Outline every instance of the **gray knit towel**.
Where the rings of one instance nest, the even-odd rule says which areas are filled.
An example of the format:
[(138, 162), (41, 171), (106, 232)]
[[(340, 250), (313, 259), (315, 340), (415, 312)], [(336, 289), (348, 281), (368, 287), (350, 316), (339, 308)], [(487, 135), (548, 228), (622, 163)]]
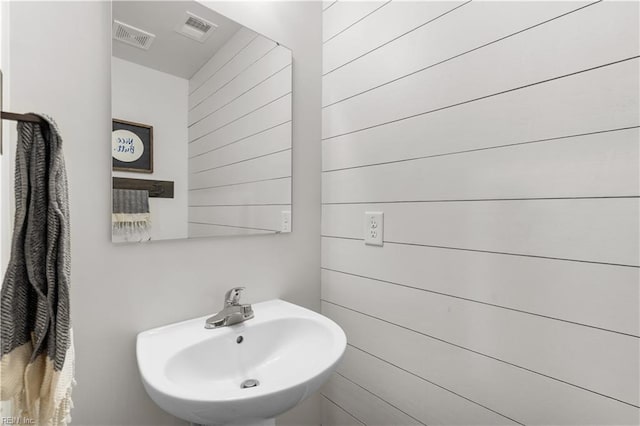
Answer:
[(150, 219), (149, 198), (149, 192), (145, 190), (113, 189), (112, 194), (112, 228), (115, 235), (123, 235), (127, 241), (134, 240), (138, 241), (149, 240)]
[(70, 314), (69, 288), (70, 284), (70, 225), (67, 180), (61, 138), (54, 122), (48, 117), (42, 116), (44, 124), (19, 122), (16, 152), (15, 187), (15, 216), (10, 259), (3, 282), (0, 301), (1, 314), (0, 331), (1, 358), (0, 363), (0, 400), (11, 400), (11, 416), (27, 419), (34, 425), (65, 425), (70, 421), (71, 399), (74, 369), (74, 353)]

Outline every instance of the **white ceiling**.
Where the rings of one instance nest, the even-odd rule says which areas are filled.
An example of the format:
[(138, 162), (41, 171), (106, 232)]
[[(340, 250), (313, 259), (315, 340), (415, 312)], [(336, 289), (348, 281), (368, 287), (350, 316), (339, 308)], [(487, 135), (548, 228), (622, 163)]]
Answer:
[[(143, 50), (112, 39), (112, 55), (125, 60), (180, 77), (189, 79), (226, 43), (228, 39), (240, 29), (241, 25), (194, 1), (112, 1), (112, 18), (156, 35), (155, 39), (148, 50)], [(174, 31), (182, 21), (187, 10), (217, 25), (216, 29), (204, 43), (198, 42)]]

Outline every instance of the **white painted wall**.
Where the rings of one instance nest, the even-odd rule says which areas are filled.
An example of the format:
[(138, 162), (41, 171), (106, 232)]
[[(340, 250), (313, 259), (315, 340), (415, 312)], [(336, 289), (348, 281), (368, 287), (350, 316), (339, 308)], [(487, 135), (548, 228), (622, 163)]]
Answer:
[[(6, 142), (15, 126), (10, 122), (3, 122), (2, 131), (3, 147), (3, 154), (0, 158), (0, 264), (0, 270), (4, 271), (8, 262), (11, 245), (10, 230), (13, 225), (12, 218), (12, 211), (14, 203), (11, 188), (13, 180), (13, 172), (15, 167), (13, 162), (14, 156), (11, 146)], [(9, 20), (7, 11), (8, 7), (7, 1), (0, 3), (0, 67), (3, 72), (3, 81), (2, 100), (3, 110), (10, 111), (9, 97), (10, 83), (10, 77), (6, 71), (9, 61), (9, 41), (8, 36)]]
[(247, 28), (242, 28), (189, 80), (189, 236), (265, 234), (282, 231), (282, 211), (291, 211), (291, 182), (292, 60), (291, 50)]
[[(165, 180), (174, 182), (174, 198), (150, 198), (151, 226), (149, 236), (154, 240), (187, 238), (188, 225), (188, 194), (187, 190), (188, 174), (188, 133), (187, 128), (188, 80), (133, 63), (113, 56), (111, 66), (112, 90), (111, 98), (113, 118), (140, 123), (153, 126), (153, 173), (146, 174), (130, 172), (114, 171), (112, 176), (141, 179)], [(113, 235), (114, 241), (125, 241), (124, 236)]]
[[(345, 328), (349, 344), (344, 361), (323, 392), (323, 425), (372, 425), (479, 424), (627, 425), (639, 423), (639, 172), (639, 3), (633, 2), (570, 2), (337, 2), (325, 2), (323, 17), (323, 197), (322, 288), (323, 312)], [(384, 211), (384, 247), (363, 245), (364, 211)]]
[[(10, 222), (11, 212), (10, 192), (11, 180), (9, 172), (11, 165), (10, 159), (14, 157), (6, 152), (7, 148), (3, 145), (3, 154), (0, 158), (0, 262), (0, 271), (4, 271), (6, 267), (9, 257), (11, 243), (10, 238), (11, 220)], [(5, 3), (0, 3), (0, 67), (4, 72), (5, 68), (8, 63), (8, 40), (6, 33), (8, 26), (8, 22)], [(0, 416), (7, 416), (12, 405), (8, 402), (0, 402)], [(8, 96), (3, 90), (2, 98), (3, 110), (9, 110), (8, 100)], [(9, 134), (9, 129), (3, 124), (1, 137), (6, 141)], [(8, 76), (4, 75), (3, 85), (8, 83)]]
[[(180, 320), (212, 313), (222, 307), (224, 291), (235, 285), (247, 285), (246, 301), (253, 302), (279, 297), (313, 309), (319, 309), (320, 159), (320, 53), (321, 27), (320, 4), (303, 2), (215, 3), (216, 10), (278, 40), (292, 49), (296, 68), (294, 76), (293, 169), (293, 204), (296, 210), (296, 231), (286, 235), (162, 241), (149, 244), (115, 245), (111, 243), (110, 217), (111, 127), (110, 83), (111, 39), (110, 6), (109, 2), (12, 2), (10, 6), (11, 76), (11, 106), (14, 111), (43, 111), (56, 119), (63, 134), (70, 187), (72, 250), (72, 318), (75, 331), (78, 384), (74, 392), (73, 424), (88, 426), (140, 426), (181, 425), (185, 424), (162, 412), (147, 396), (139, 380), (135, 359), (135, 337), (139, 331)], [(318, 400), (311, 400), (279, 419), (281, 425), (317, 425), (320, 417)]]

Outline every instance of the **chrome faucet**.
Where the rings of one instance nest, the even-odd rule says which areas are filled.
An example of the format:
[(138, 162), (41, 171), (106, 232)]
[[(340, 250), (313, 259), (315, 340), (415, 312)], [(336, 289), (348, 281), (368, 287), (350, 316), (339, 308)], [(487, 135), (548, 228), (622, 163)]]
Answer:
[(235, 287), (228, 291), (225, 296), (224, 308), (219, 312), (205, 321), (205, 329), (212, 329), (231, 325), (246, 321), (254, 317), (252, 306), (249, 304), (240, 304), (239, 300), (244, 287)]

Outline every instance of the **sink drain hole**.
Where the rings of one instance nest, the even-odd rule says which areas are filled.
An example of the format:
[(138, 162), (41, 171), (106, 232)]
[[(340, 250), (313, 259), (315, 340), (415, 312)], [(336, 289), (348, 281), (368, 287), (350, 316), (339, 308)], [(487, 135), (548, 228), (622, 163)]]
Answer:
[(242, 343), (244, 339), (243, 336), (238, 336), (240, 337), (237, 337), (236, 341), (238, 344)]
[(244, 381), (243, 381), (240, 386), (242, 389), (251, 388), (258, 386), (260, 384), (258, 380), (254, 379), (248, 379)]

